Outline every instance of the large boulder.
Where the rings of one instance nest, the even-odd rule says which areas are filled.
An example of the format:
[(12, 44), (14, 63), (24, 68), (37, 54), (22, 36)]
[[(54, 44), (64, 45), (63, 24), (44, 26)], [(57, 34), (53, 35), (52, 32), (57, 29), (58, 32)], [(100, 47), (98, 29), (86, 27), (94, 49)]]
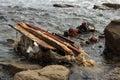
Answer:
[[(106, 27), (104, 31), (105, 35), (105, 42), (106, 50), (107, 50), (112, 53), (114, 54), (110, 56), (116, 55), (119, 56), (120, 56), (120, 20), (112, 20), (114, 21), (110, 21), (112, 22)], [(110, 55), (110, 54), (109, 53), (109, 55)]]
[(17, 73), (14, 77), (13, 80), (67, 80), (68, 78), (69, 73), (70, 73), (69, 69), (66, 68), (66, 67), (59, 65), (50, 65), (52, 66), (47, 66), (40, 70), (30, 70)]

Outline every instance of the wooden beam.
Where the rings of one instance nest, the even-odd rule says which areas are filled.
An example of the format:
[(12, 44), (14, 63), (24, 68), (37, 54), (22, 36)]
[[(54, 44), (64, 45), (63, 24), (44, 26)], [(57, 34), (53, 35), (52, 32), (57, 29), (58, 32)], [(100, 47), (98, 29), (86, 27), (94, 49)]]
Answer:
[(10, 26), (21, 33), (32, 40), (36, 42), (41, 46), (48, 49), (56, 50), (56, 48), (48, 44), (42, 40), (38, 38), (29, 32), (25, 30), (25, 29), (20, 26)]
[(36, 30), (26, 25), (25, 23), (21, 22), (17, 24), (19, 25), (23, 28), (37, 37), (43, 40), (47, 43), (51, 45), (52, 46), (56, 47), (56, 48), (61, 50), (67, 53), (68, 53), (68, 54), (73, 56), (74, 54), (72, 50), (68, 48), (65, 44), (63, 44), (60, 42), (54, 39), (49, 35), (50, 36), (43, 34), (45, 33), (38, 30)]
[(62, 40), (59, 36), (58, 38), (58, 35), (56, 36), (52, 34), (47, 31), (45, 31), (45, 30), (35, 26), (31, 24), (22, 23), (25, 24), (31, 28), (36, 30), (39, 31), (43, 32), (43, 34), (44, 34), (51, 37), (52, 38), (65, 45), (72, 50), (75, 54), (76, 55), (81, 54), (79, 53), (83, 53), (83, 51), (79, 49), (72, 44), (70, 44), (74, 42), (70, 42), (69, 40), (69, 42), (62, 38)]

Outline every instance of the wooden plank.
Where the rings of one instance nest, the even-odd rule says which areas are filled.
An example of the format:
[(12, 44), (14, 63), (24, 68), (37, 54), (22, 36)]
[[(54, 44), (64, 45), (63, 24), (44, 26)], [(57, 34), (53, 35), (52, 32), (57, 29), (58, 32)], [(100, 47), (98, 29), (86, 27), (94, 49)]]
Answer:
[(73, 51), (70, 49), (65, 45), (54, 39), (50, 36), (44, 34), (44, 32), (39, 31), (32, 28), (26, 25), (25, 23), (22, 22), (18, 23), (18, 24), (26, 30), (28, 31), (37, 37), (43, 40), (47, 43), (57, 48), (58, 49), (59, 49), (69, 54), (70, 55), (74, 55)]
[(41, 46), (48, 49), (56, 50), (57, 49), (52, 46), (48, 44), (42, 40), (38, 38), (29, 32), (27, 31), (23, 28), (19, 26), (12, 26), (13, 28), (21, 33), (32, 40), (36, 42)]
[(52, 37), (54, 36), (61, 40), (63, 41), (61, 42), (66, 42), (72, 44), (74, 44), (74, 42), (68, 39), (57, 34), (54, 35), (50, 33), (47, 31), (46, 31), (43, 29), (39, 27), (35, 26), (31, 24), (26, 24), (25, 22), (26, 25), (36, 30), (38, 30), (42, 32), (44, 32), (44, 34), (45, 34)]
[(74, 43), (74, 41), (72, 41), (66, 38), (59, 34), (53, 33), (53, 35), (54, 35), (58, 38), (63, 41), (71, 44), (72, 46)]
[(25, 24), (31, 28), (35, 29), (35, 30), (43, 32), (43, 34), (44, 34), (51, 37), (52, 38), (65, 45), (72, 50), (75, 54), (76, 55), (81, 54), (79, 53), (83, 53), (83, 50), (81, 50), (76, 47), (72, 45), (68, 42), (64, 41), (66, 40), (63, 41), (63, 39), (57, 37), (46, 31), (40, 28), (30, 24), (22, 23)]

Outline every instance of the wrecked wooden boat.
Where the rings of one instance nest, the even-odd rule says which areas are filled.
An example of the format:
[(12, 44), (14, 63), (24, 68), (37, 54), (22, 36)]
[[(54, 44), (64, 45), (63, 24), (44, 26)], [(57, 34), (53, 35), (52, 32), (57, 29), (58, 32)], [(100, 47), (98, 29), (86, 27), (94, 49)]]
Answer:
[(79, 46), (75, 46), (73, 41), (70, 40), (60, 35), (55, 33), (51, 33), (39, 27), (34, 26), (34, 25), (22, 22), (19, 22), (16, 26), (12, 25), (9, 25), (17, 31), (21, 33), (21, 36), (16, 38), (16, 40), (14, 44), (14, 48), (15, 52), (16, 52), (21, 55), (25, 56), (26, 58), (35, 59), (39, 61), (39, 62), (46, 63), (59, 62), (66, 61), (70, 62), (68, 61), (74, 61), (76, 63), (82, 64), (86, 66), (87, 65), (92, 65), (95, 63), (91, 60), (89, 60), (85, 59), (84, 55), (88, 53), (85, 53), (83, 49)]

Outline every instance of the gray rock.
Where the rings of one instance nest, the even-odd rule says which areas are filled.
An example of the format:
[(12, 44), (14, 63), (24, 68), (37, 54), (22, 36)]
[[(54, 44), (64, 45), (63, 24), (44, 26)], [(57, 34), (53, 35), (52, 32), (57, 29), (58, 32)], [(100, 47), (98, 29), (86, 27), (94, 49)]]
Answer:
[(93, 9), (97, 9), (104, 10), (110, 10), (112, 9), (103, 5), (94, 5)]
[(112, 53), (114, 54), (110, 56), (116, 55), (119, 56), (120, 56), (120, 44), (119, 46), (120, 42), (120, 20), (112, 20), (114, 21), (110, 21), (112, 22), (106, 27), (104, 31), (105, 35), (105, 42), (106, 50), (107, 50)]
[(108, 10), (110, 10), (113, 9), (111, 10), (115, 9), (119, 9), (120, 8), (120, 4), (108, 3), (104, 3), (101, 5), (94, 5), (93, 9)]
[(39, 70), (33, 70), (23, 71), (15, 74), (14, 79), (12, 80), (67, 80), (68, 78), (69, 73), (70, 73), (69, 69), (66, 68), (66, 67), (59, 65), (52, 65), (50, 66), (44, 67), (43, 69)]
[(54, 7), (66, 8), (69, 7), (75, 7), (73, 5), (67, 4), (53, 4)]
[(115, 9), (119, 9), (120, 8), (120, 4), (110, 3), (105, 3), (101, 4), (107, 7)]

